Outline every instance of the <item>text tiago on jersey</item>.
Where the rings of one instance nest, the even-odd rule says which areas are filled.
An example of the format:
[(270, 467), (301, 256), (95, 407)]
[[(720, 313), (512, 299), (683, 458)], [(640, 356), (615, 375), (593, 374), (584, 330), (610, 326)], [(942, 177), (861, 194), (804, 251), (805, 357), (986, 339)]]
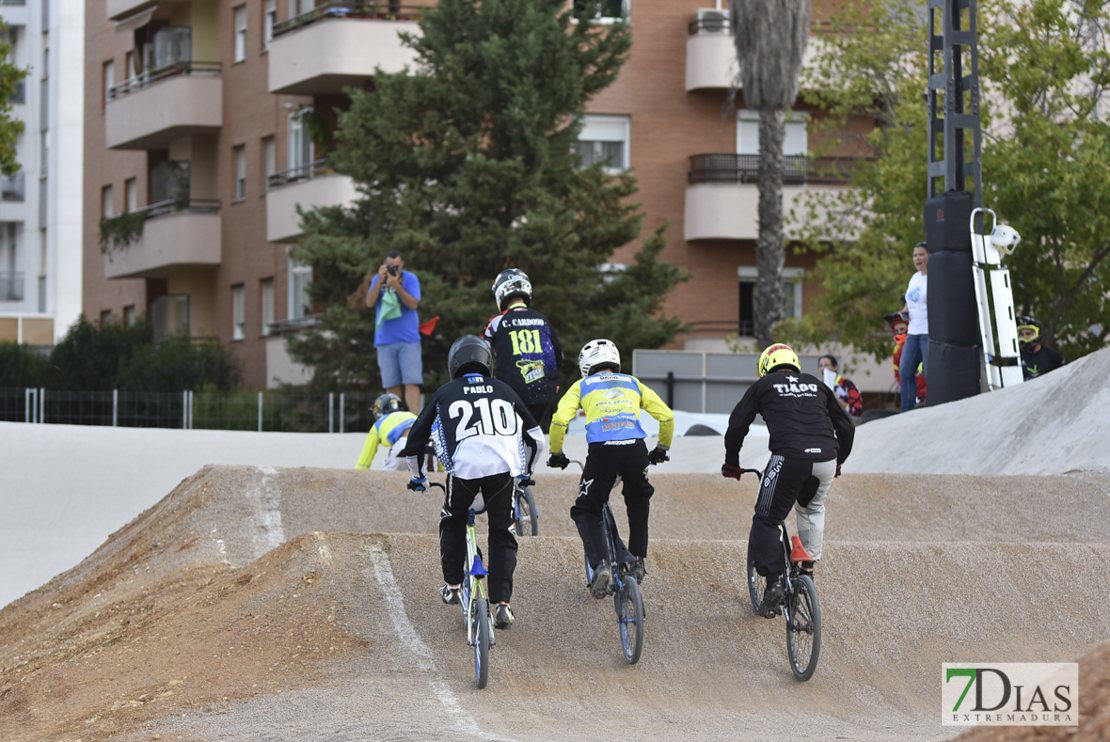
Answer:
[(818, 389), (817, 384), (797, 383), (790, 383), (786, 384), (776, 383), (772, 385), (780, 396), (807, 396), (805, 397), (816, 396)]

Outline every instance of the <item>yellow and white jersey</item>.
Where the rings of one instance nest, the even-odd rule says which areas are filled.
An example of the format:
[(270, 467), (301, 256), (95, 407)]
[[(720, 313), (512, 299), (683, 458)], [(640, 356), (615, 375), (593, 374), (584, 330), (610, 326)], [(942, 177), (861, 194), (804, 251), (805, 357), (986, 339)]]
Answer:
[(643, 409), (659, 421), (659, 444), (669, 447), (673, 434), (674, 414), (655, 392), (631, 375), (605, 371), (581, 379), (573, 384), (561, 400), (553, 416), (550, 433), (550, 450), (560, 452), (567, 427), (579, 408), (585, 410), (587, 443), (642, 438), (648, 437), (639, 422), (638, 411)]
[(383, 440), (391, 449), (406, 431), (412, 426), (416, 419), (416, 415), (406, 411), (396, 411), (375, 422), (368, 434), (361, 454), (355, 468), (359, 470), (368, 470), (371, 466), (379, 445)]

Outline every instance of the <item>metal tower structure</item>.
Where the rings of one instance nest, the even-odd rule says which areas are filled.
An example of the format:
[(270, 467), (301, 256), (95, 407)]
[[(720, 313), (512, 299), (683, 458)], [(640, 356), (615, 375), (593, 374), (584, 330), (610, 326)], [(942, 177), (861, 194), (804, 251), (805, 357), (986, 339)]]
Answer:
[[(946, 191), (965, 191), (968, 177), (975, 179), (972, 192), (973, 207), (982, 207), (980, 96), (978, 62), (976, 0), (928, 0), (928, 32), (929, 46), (928, 63), (929, 151), (928, 174), (928, 197), (932, 198)], [(966, 150), (965, 135), (970, 132), (972, 139), (970, 158)], [(965, 61), (970, 68), (968, 74), (963, 74)]]

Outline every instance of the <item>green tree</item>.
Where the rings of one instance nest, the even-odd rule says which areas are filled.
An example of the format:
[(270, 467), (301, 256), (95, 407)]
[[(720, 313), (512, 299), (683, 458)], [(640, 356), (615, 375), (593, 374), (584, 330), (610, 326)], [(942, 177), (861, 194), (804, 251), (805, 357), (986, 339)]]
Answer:
[(0, 343), (0, 388), (39, 387), (47, 376), (49, 366), (47, 357), (35, 349), (29, 346), (6, 341)]
[(81, 316), (51, 353), (45, 378), (33, 385), (62, 390), (85, 391), (102, 391), (114, 389), (150, 392), (172, 392), (198, 389), (208, 384), (224, 392), (236, 386), (239, 380), (239, 371), (229, 353), (217, 343), (195, 343), (185, 337), (172, 337), (155, 342), (151, 325), (144, 320), (127, 327), (113, 321), (98, 329)]
[[(978, 5), (982, 94), (984, 204), (1023, 234), (1022, 244), (1008, 261), (1017, 309), (1044, 319), (1047, 338), (1071, 358), (1104, 346), (1110, 329), (1108, 294), (1110, 279), (1110, 175), (1110, 130), (1098, 117), (1110, 66), (1105, 48), (1092, 42), (1092, 29), (1107, 28), (1107, 7), (1084, 0), (985, 0)], [(802, 224), (809, 248), (820, 253), (815, 273), (824, 293), (804, 320), (780, 326), (780, 334), (796, 341), (818, 343), (836, 339), (880, 357), (890, 351), (890, 340), (880, 317), (901, 307), (901, 295), (912, 271), (910, 247), (924, 238), (922, 211), (926, 197), (927, 133), (924, 3), (889, 0), (850, 2), (832, 21), (834, 26), (804, 84), (804, 99), (830, 112), (830, 131), (855, 116), (874, 120), (875, 130), (851, 142), (878, 159), (860, 162), (848, 191), (810, 198), (809, 209), (793, 216)]]
[[(12, 107), (11, 98), (17, 91), (19, 84), (27, 75), (27, 71), (16, 67), (11, 61), (11, 45), (0, 40), (0, 173), (7, 176), (13, 175), (21, 167), (16, 160), (16, 145), (18, 137), (24, 130), (24, 123), (20, 120), (11, 118)], [(6, 31), (7, 27), (0, 21), (0, 32)]]
[(566, 373), (573, 379), (578, 348), (591, 338), (607, 333), (625, 352), (635, 347), (656, 347), (669, 341), (683, 328), (679, 321), (658, 316), (662, 298), (686, 274), (657, 260), (665, 243), (661, 232), (646, 239), (634, 265), (622, 272), (600, 269), (614, 251), (640, 235), (642, 216), (627, 201), (638, 189), (630, 174), (608, 175), (600, 163), (583, 169), (575, 148), (587, 100), (614, 81), (632, 45), (626, 24), (594, 24), (598, 2), (578, 2), (570, 12), (562, 0), (442, 0), (420, 20), (421, 35), (404, 40), (417, 52), (417, 68), (408, 74), (377, 74), (373, 91), (350, 90), (351, 108), (339, 114), (332, 155), (336, 169), (353, 177), (362, 194), (353, 206), (323, 208), (303, 216), (305, 238), (297, 256), (314, 268), (310, 296), (324, 312), (319, 327), (288, 342), (293, 357), (314, 367), (316, 388), (375, 389), (379, 383), (373, 344), (374, 316), (354, 293), (368, 271), (376, 271), (387, 251), (398, 250), (422, 284), (421, 318), (441, 317), (435, 333), (424, 341), (426, 385), (444, 382), (448, 345), (460, 334), (478, 332), (496, 311), (491, 289), (494, 276), (507, 267), (520, 267), (533, 279), (534, 305), (553, 321), (567, 349)]

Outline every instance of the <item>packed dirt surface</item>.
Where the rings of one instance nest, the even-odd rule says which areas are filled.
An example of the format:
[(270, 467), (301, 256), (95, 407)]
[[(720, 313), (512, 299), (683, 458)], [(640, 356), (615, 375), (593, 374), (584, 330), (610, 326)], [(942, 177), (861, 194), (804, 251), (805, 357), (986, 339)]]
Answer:
[[(478, 690), (458, 608), (442, 606), (436, 532), (440, 497), (405, 491), (402, 473), (220, 466), (204, 468), (119, 532), (82, 563), (0, 611), (0, 739), (7, 741), (146, 740), (511, 740), (680, 739), (942, 740), (963, 730), (940, 725), (941, 662), (1063, 662), (1093, 652), (1081, 663), (1080, 730), (977, 730), (971, 739), (1105, 739), (1110, 713), (1109, 647), (1110, 611), (1105, 579), (1110, 563), (1110, 489), (1103, 475), (996, 477), (845, 474), (830, 494), (824, 557), (817, 576), (825, 625), (820, 665), (812, 681), (797, 684), (788, 669), (783, 619), (768, 621), (751, 613), (742, 570), (756, 482), (746, 477), (738, 484), (713, 475), (653, 474), (652, 541), (643, 591), (649, 616), (643, 658), (633, 667), (622, 660), (611, 602), (593, 600), (583, 586), (581, 548), (568, 515), (578, 480), (569, 474), (539, 477), (540, 537), (522, 537), (513, 603), (518, 619), (511, 631), (498, 631), (488, 689)], [(614, 509), (625, 528), (619, 496)]]

